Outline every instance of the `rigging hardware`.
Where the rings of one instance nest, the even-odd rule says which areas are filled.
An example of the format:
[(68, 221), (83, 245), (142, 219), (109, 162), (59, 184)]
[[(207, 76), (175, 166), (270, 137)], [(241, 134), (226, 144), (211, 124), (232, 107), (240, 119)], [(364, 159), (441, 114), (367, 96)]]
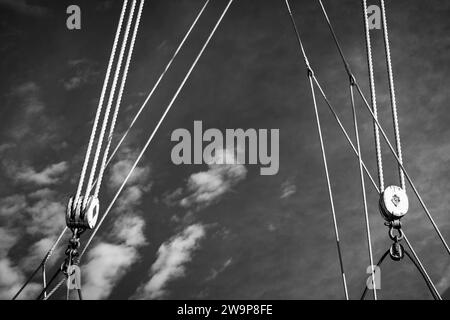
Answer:
[(88, 200), (84, 207), (84, 196), (80, 196), (76, 204), (74, 197), (71, 197), (68, 204), (66, 212), (66, 223), (69, 229), (73, 230), (76, 229), (93, 229), (95, 226), (98, 219), (99, 211), (99, 199), (93, 196), (89, 196)]
[(409, 201), (405, 190), (397, 186), (389, 186), (381, 193), (379, 202), (379, 206), (380, 212), (383, 217), (386, 221), (392, 221), (400, 219), (405, 216), (408, 211), (409, 207)]

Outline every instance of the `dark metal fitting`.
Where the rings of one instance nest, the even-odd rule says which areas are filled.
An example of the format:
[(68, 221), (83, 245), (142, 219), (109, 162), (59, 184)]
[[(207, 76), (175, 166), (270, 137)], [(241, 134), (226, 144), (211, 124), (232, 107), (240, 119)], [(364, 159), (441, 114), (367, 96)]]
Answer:
[[(403, 240), (404, 236), (402, 229), (398, 229), (390, 228), (389, 231), (389, 235), (390, 239), (396, 242)], [(394, 230), (397, 230), (398, 234), (394, 234)]]
[(391, 258), (395, 261), (399, 261), (403, 259), (404, 255), (404, 248), (400, 243), (396, 242), (392, 244), (389, 251), (390, 255)]

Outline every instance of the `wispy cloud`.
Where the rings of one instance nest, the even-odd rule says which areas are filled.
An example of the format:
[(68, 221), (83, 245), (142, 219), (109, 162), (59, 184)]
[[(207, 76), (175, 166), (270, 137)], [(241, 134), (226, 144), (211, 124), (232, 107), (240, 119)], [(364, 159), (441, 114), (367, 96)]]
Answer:
[(185, 208), (196, 207), (200, 209), (208, 206), (219, 200), (223, 195), (232, 190), (232, 188), (245, 178), (247, 174), (247, 170), (244, 165), (237, 163), (235, 156), (234, 150), (223, 149), (216, 153), (215, 157), (209, 160), (208, 163), (209, 170), (192, 174), (188, 179), (187, 186), (183, 189), (177, 189), (166, 197), (165, 202), (170, 204), (174, 202)]
[(26, 207), (27, 206), (26, 197), (23, 195), (19, 194), (15, 194), (15, 195), (8, 196), (0, 199), (0, 217), (2, 217), (6, 218), (16, 216), (20, 214)]
[(69, 91), (79, 88), (87, 84), (94, 83), (100, 73), (92, 62), (86, 59), (80, 59), (76, 60), (70, 60), (68, 63), (70, 69), (69, 74), (62, 81), (64, 88)]
[(169, 282), (185, 275), (186, 264), (190, 261), (195, 250), (198, 249), (200, 240), (206, 235), (205, 228), (202, 224), (195, 224), (186, 228), (180, 233), (161, 245), (158, 250), (157, 259), (151, 268), (150, 275), (150, 280), (139, 288), (137, 292), (137, 296), (142, 299), (155, 299), (162, 298), (167, 292), (166, 287)]
[[(138, 249), (147, 244), (146, 238), (144, 232), (145, 222), (141, 215), (142, 213), (140, 209), (145, 192), (149, 191), (151, 187), (150, 176), (150, 165), (135, 168), (137, 173), (133, 175), (116, 204), (113, 214), (119, 216), (114, 223), (112, 229), (109, 234), (90, 250), (87, 257), (87, 264), (82, 266), (87, 279), (81, 280), (84, 282), (83, 291), (87, 299), (103, 299), (108, 297), (116, 285), (139, 258)], [(133, 153), (127, 149), (118, 155), (119, 159), (110, 169), (107, 187), (114, 193), (120, 185), (132, 166)]]
[[(64, 215), (65, 209), (65, 205), (58, 200), (59, 194), (55, 191), (48, 188), (31, 190), (28, 194), (16, 194), (0, 198), (0, 223), (2, 226), (0, 229), (0, 298), (11, 299), (25, 279), (25, 273), (35, 268), (49, 249), (65, 224)], [(33, 241), (24, 254), (18, 257), (13, 256), (10, 251), (16, 246), (22, 245), (25, 236)], [(20, 296), (21, 299), (34, 298), (41, 285), (33, 283)], [(35, 183), (28, 182), (27, 188), (35, 188)], [(54, 254), (53, 258), (60, 256), (60, 251), (58, 249)], [(56, 261), (54, 259), (49, 262), (49, 266)]]
[[(12, 260), (8, 256), (8, 254), (11, 249), (19, 240), (18, 234), (12, 230), (0, 227), (0, 300), (7, 299), (11, 299), (20, 287), (21, 284), (24, 280), (24, 276), (21, 269), (15, 266)], [(34, 296), (40, 288), (40, 285), (32, 283), (24, 291), (21, 297), (23, 299), (28, 299)]]
[(443, 275), (439, 281), (436, 286), (438, 290), (442, 292), (443, 291), (448, 290), (449, 287), (450, 289), (450, 266), (449, 264), (443, 273)]
[(145, 236), (143, 232), (145, 225), (145, 221), (141, 217), (133, 215), (127, 215), (123, 216), (115, 222), (115, 231), (116, 237), (124, 242), (128, 246), (134, 247), (138, 247), (146, 244)]
[(42, 89), (36, 82), (28, 81), (12, 88), (7, 96), (11, 102), (7, 103), (13, 107), (14, 112), (11, 116), (10, 123), (5, 123), (5, 127), (7, 136), (10, 140), (8, 144), (17, 146), (22, 150), (34, 150), (38, 147), (46, 147), (55, 145), (57, 138), (56, 130), (58, 127), (57, 121), (50, 117), (47, 111), (47, 108), (42, 98)]
[[(2, 258), (0, 261), (0, 299), (11, 299), (14, 295), (19, 289), (24, 279), (24, 277), (20, 270), (16, 267), (14, 267), (10, 259), (6, 258)], [(31, 283), (23, 292), (20, 298), (23, 299), (29, 299), (35, 296), (41, 288), (41, 285), (35, 283)]]
[[(119, 160), (112, 165), (109, 170), (109, 174), (108, 187), (113, 190), (119, 187), (122, 183), (126, 177), (132, 167), (134, 160), (138, 156), (133, 152), (131, 152), (128, 148), (118, 155)], [(144, 185), (148, 179), (151, 172), (151, 169), (149, 165), (145, 166), (140, 166), (136, 167), (128, 181), (127, 185), (132, 185), (139, 184)]]
[(294, 184), (290, 181), (286, 181), (282, 184), (281, 189), (281, 194), (280, 199), (283, 199), (287, 198), (296, 193), (297, 189), (296, 185)]
[(64, 228), (65, 224), (65, 218), (64, 214), (66, 209), (66, 206), (60, 202), (51, 200), (52, 199), (43, 198), (30, 206), (26, 210), (29, 215), (30, 219), (30, 223), (27, 227), (27, 232), (32, 235), (39, 235), (48, 236), (55, 235)]
[(29, 166), (24, 166), (13, 170), (12, 174), (14, 179), (20, 182), (27, 183), (31, 183), (38, 186), (47, 186), (55, 184), (61, 181), (61, 176), (68, 171), (68, 166), (67, 162), (62, 162), (53, 164), (43, 169), (42, 171), (38, 172), (33, 168)]
[(105, 243), (100, 243), (89, 251), (87, 264), (83, 266), (83, 273), (86, 278), (81, 280), (85, 283), (83, 286), (83, 291), (86, 298), (94, 300), (107, 298), (111, 293), (114, 286), (122, 277), (134, 262), (136, 261), (137, 255), (136, 249), (125, 245), (120, 245)]
[(141, 217), (128, 215), (119, 219), (114, 226), (111, 237), (114, 238), (114, 243), (102, 241), (89, 251), (87, 259), (88, 261), (83, 267), (83, 272), (87, 278), (82, 280), (85, 284), (83, 286), (83, 291), (87, 299), (97, 300), (107, 298), (111, 293), (114, 287), (117, 283), (126, 273), (133, 264), (137, 261), (139, 257), (137, 249), (146, 244), (146, 240), (143, 231), (145, 226), (145, 222)]
[(16, 244), (19, 237), (16, 233), (9, 229), (2, 227), (0, 227), (0, 257), (5, 256), (8, 251)]
[[(20, 262), (19, 264), (22, 270), (30, 272), (34, 270), (36, 266), (40, 264), (42, 260), (52, 246), (55, 240), (56, 240), (56, 236), (51, 236), (49, 237), (43, 238), (36, 242), (29, 248), (28, 253)], [(61, 256), (65, 249), (62, 245), (54, 251), (52, 255), (52, 259), (49, 259), (47, 263), (47, 267), (51, 267)]]

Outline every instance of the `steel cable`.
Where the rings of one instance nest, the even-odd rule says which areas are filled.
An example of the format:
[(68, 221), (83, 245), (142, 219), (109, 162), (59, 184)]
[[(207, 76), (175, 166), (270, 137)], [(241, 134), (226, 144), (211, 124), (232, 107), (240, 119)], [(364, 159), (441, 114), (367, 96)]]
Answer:
[[(450, 256), (450, 249), (445, 239), (439, 229), (432, 216), (409, 175), (404, 166), (401, 162), (380, 124), (376, 120), (375, 122), (379, 129), (382, 134), (384, 139), (388, 145), (391, 152), (396, 159), (398, 164), (412, 188), (424, 211), (445, 248), (445, 249)], [(356, 78), (351, 72), (349, 65), (340, 45), (333, 27), (324, 7), (321, 0), (318, 0), (321, 6), (324, 15), (332, 34), (336, 47), (337, 47), (343, 63), (347, 71), (349, 76), (353, 77), (356, 88), (364, 103), (370, 114), (375, 118), (370, 106)]]
[(344, 266), (343, 262), (341, 246), (340, 245), (339, 232), (334, 204), (333, 196), (329, 174), (327, 161), (322, 132), (315, 93), (313, 79), (314, 75), (312, 70), (310, 67), (304, 47), (290, 6), (288, 0), (285, 0), (286, 5), (295, 34), (308, 71), (308, 75), (311, 91), (315, 113), (317, 127), (321, 148), (322, 156), (327, 184), (329, 198), (333, 222), (338, 255), (344, 292), (346, 300), (349, 300), (348, 290), (347, 285)]
[(90, 244), (112, 208), (112, 207), (130, 178), (137, 165), (142, 158), (145, 152), (152, 141), (159, 128), (167, 115), (190, 76), (204, 52), (209, 43), (223, 19), (228, 10), (230, 6), (234, 0), (229, 0), (227, 5), (211, 32), (183, 80), (176, 92), (156, 126), (137, 158), (123, 182), (119, 188), (99, 222), (94, 230), (90, 236), (80, 255), (80, 259), (82, 258)]

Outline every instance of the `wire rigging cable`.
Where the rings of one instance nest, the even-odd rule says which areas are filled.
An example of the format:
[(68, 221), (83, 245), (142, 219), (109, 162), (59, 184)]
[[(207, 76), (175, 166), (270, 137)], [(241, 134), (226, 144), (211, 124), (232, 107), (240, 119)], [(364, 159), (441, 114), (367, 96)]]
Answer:
[[(210, 0), (206, 0), (204, 4), (198, 13), (195, 19), (184, 36), (171, 58), (151, 90), (146, 99), (138, 111), (135, 115), (131, 123), (128, 128), (122, 136), (120, 140), (117, 144), (114, 150), (109, 157), (105, 165), (106, 168), (113, 159), (119, 148), (132, 128), (142, 112), (147, 105), (150, 99), (153, 95), (167, 72), (169, 70), (175, 59), (183, 47), (186, 41), (199, 20), (203, 14)], [(45, 264), (51, 256), (56, 247), (59, 243), (64, 234), (70, 229), (66, 226), (63, 230), (58, 238), (47, 253), (43, 261), (42, 262), (27, 280), (21, 288), (16, 294), (13, 299), (14, 301), (34, 277), (38, 271), (42, 268), (45, 276)], [(95, 179), (92, 185), (92, 187), (97, 185), (97, 179)], [(43, 280), (43, 287), (46, 287), (45, 277), (44, 275)], [(129, 53), (129, 57), (131, 57), (131, 50)], [(135, 28), (135, 33), (137, 32), (137, 28)], [(108, 143), (110, 140), (108, 138)]]
[[(367, 101), (349, 66), (321, 0), (319, 2), (349, 77), (351, 100), (356, 140), (356, 148), (327, 97), (310, 66), (289, 2), (285, 0), (286, 5), (308, 73), (325, 171), (334, 226), (335, 235), (345, 297), (349, 299), (346, 279), (340, 244), (339, 233), (327, 161), (315, 91), (316, 85), (358, 159), (365, 214), (372, 282), (374, 286), (374, 296), (376, 300), (375, 275), (363, 168), (378, 193), (384, 192), (384, 182), (380, 140), (380, 131), (397, 161), (402, 189), (405, 190), (405, 176), (449, 254), (449, 248), (406, 170), (403, 164), (395, 91), (384, 1), (380, 0), (381, 4), (387, 67), (396, 142), (396, 152), (378, 120), (370, 35), (368, 25), (367, 2), (363, 0), (366, 40), (372, 103), (371, 107)], [(92, 197), (97, 199), (105, 170), (135, 123), (183, 46), (210, 1), (206, 1), (167, 65), (110, 156), (109, 152), (127, 78), (145, 0), (141, 0), (129, 46), (127, 46), (135, 15), (137, 0), (133, 0), (123, 37), (122, 29), (129, 0), (124, 0), (111, 54), (87, 150), (76, 193), (73, 199), (74, 208), (82, 201), (79, 211), (89, 205)], [(147, 141), (126, 177), (113, 198), (96, 227), (94, 221), (93, 231), (75, 264), (85, 253), (143, 156), (196, 66), (232, 3), (232, 0), (228, 3), (166, 109)], [(356, 88), (373, 119), (374, 126), (379, 184), (378, 188), (362, 159), (354, 97), (354, 88)], [(69, 227), (66, 226), (38, 267), (12, 299), (16, 299), (42, 267), (43, 289), (38, 298), (49, 299), (66, 280), (62, 280), (47, 295), (47, 291), (62, 270), (69, 280), (67, 269), (61, 267), (53, 277), (46, 284), (46, 264)], [(85, 178), (104, 105), (104, 101), (109, 84), (119, 42), (122, 36), (122, 42), (103, 118), (89, 177), (83, 197), (81, 196)], [(414, 258), (405, 250), (406, 254), (421, 274), (434, 298), (442, 299), (415, 251), (405, 236), (406, 241)], [(70, 270), (73, 262), (73, 253), (77, 254), (76, 248), (69, 253), (64, 266)], [(71, 227), (74, 235), (72, 239), (76, 241), (84, 230)], [(117, 88), (120, 80), (120, 85), (114, 110), (112, 110)], [(102, 154), (102, 147), (107, 130), (108, 132), (106, 145)], [(381, 264), (389, 252), (389, 249), (382, 257), (377, 265)], [(128, 49), (128, 52), (123, 73), (122, 64)], [(97, 177), (96, 175), (98, 162), (101, 157), (101, 161)], [(77, 290), (80, 300), (82, 299), (81, 291)], [(95, 187), (93, 197), (90, 191)], [(69, 298), (69, 289), (66, 296)]]
[[(350, 79), (356, 87), (364, 102), (369, 112), (371, 109), (360, 88), (356, 80), (346, 59), (335, 32), (322, 1), (318, 0), (326, 21), (328, 25), (335, 44), (338, 50), (345, 68)], [(415, 251), (405, 234), (404, 238), (408, 245), (416, 261), (420, 271), (429, 285), (430, 290), (434, 291), (433, 295), (440, 299), (440, 295)], [(421, 204), (446, 248), (448, 248), (444, 239), (440, 233), (438, 228), (423, 201), (409, 176), (407, 176), (412, 187)], [(394, 96), (393, 100), (395, 104), (395, 91), (393, 94), (393, 76), (390, 77), (391, 89), (391, 96)], [(397, 159), (401, 172), (407, 174), (403, 166), (401, 159)], [(396, 155), (386, 136), (382, 130), (382, 132), (384, 137), (390, 147), (391, 152), (396, 156)], [(388, 43), (387, 36), (387, 23), (384, 23), (385, 35), (385, 43)], [(325, 96), (325, 94), (322, 89), (321, 91), (330, 108), (332, 108), (328, 100)], [(390, 64), (390, 54), (387, 52), (388, 68)], [(401, 153), (401, 145), (398, 139), (398, 148)], [(390, 71), (388, 71), (392, 76), (392, 67), (390, 67)], [(384, 3), (382, 3), (383, 10), (385, 15)], [(389, 52), (389, 47), (387, 46), (385, 51)], [(378, 121), (375, 121), (377, 126), (379, 126)], [(397, 112), (393, 110), (393, 115)], [(396, 137), (400, 137), (398, 132)], [(317, 86), (321, 87), (317, 82)], [(394, 119), (394, 127), (396, 125)], [(398, 131), (398, 125), (397, 129), (393, 128)], [(350, 141), (348, 137), (346, 139)], [(385, 16), (384, 19), (386, 21)]]
[(48, 294), (43, 300), (47, 300), (51, 298), (57, 291), (66, 281), (66, 280), (64, 277)]
[[(37, 267), (15, 295), (12, 299), (12, 300), (16, 300), (18, 296), (19, 296), (41, 268), (42, 268), (43, 274), (43, 285), (44, 289), (46, 287), (45, 274), (45, 268), (46, 264), (52, 255), (57, 246), (68, 229), (69, 228), (65, 227), (59, 236), (50, 249), (44, 257), (42, 261)], [(44, 294), (46, 294), (45, 291)]]
[(362, 164), (362, 158), (360, 144), (357, 116), (355, 105), (354, 94), (354, 82), (352, 77), (349, 80), (350, 95), (353, 118), (354, 127), (356, 139), (356, 143), (358, 152), (359, 168), (361, 187), (363, 202), (364, 214), (366, 226), (366, 230), (370, 262), (371, 272), (371, 277), (372, 281), (373, 289), (374, 300), (377, 300), (375, 272), (373, 261), (373, 256), (371, 238), (370, 226), (370, 222), (368, 212), (365, 183)]
[[(434, 284), (427, 279), (426, 271), (419, 264), (417, 259), (417, 261), (410, 255), (408, 251), (405, 250), (405, 254), (410, 260), (413, 264), (414, 266), (419, 272), (426, 284), (428, 289), (432, 296), (434, 300), (442, 300), (441, 296), (440, 296), (435, 287)], [(382, 256), (380, 259), (377, 263), (376, 267), (381, 267), (381, 266), (385, 259), (389, 254), (389, 248)], [(361, 296), (360, 300), (364, 300), (368, 290), (367, 284)], [(409, 248), (412, 249), (412, 247)]]
[[(340, 56), (345, 68), (350, 76), (354, 79), (355, 86), (358, 93), (362, 99), (367, 110), (368, 110), (387, 144), (392, 154), (395, 158), (399, 167), (404, 174), (426, 215), (430, 221), (433, 227), (445, 249), (450, 256), (450, 248), (448, 245), (439, 228), (435, 222), (428, 208), (423, 200), (414, 183), (412, 179), (409, 175), (404, 165), (398, 156), (383, 129), (378, 121), (374, 116), (372, 109), (367, 100), (356, 78), (351, 71), (347, 59), (344, 54), (336, 35), (334, 28), (328, 16), (325, 8), (321, 0), (318, 0), (321, 7), (322, 11), (330, 30), (335, 44), (338, 49)], [(322, 89), (322, 93), (325, 99), (325, 96)], [(327, 99), (326, 100), (330, 107), (330, 105)], [(380, 192), (383, 190), (379, 190)]]
[[(415, 251), (413, 247), (409, 241), (404, 231), (404, 239), (406, 242), (417, 263), (416, 267), (420, 270), (421, 273), (427, 282), (430, 284), (432, 291), (437, 298), (439, 300), (443, 300), (442, 299), (436, 287), (428, 274), (419, 257)], [(412, 260), (411, 256), (410, 259)], [(405, 253), (407, 253), (406, 250)]]
[(314, 75), (313, 71), (310, 66), (295, 20), (288, 0), (285, 0), (286, 6), (294, 29), (298, 44), (308, 71), (308, 77), (310, 85), (312, 96), (315, 113), (316, 121), (318, 132), (321, 148), (322, 156), (327, 184), (328, 191), (334, 228), (336, 242), (341, 272), (344, 292), (346, 300), (349, 300), (349, 298), (345, 272), (340, 244), (339, 233), (336, 214), (334, 205), (333, 194), (331, 186), (326, 155), (319, 115), (317, 105), (314, 87), (313, 79)]
[[(111, 154), (106, 162), (106, 167), (110, 164), (112, 160), (127, 136), (145, 108), (169, 69), (180, 52), (189, 36), (199, 20), (210, 1), (211, 0), (207, 0), (199, 12), (185, 35), (172, 56), (170, 60), (166, 66), (161, 74), (143, 103), (135, 115), (127, 129), (124, 133)], [(93, 185), (97, 185), (97, 180), (94, 180)]]
[(121, 193), (126, 184), (152, 141), (162, 123), (178, 97), (181, 91), (184, 87), (191, 74), (204, 52), (209, 43), (223, 19), (229, 8), (234, 0), (230, 0), (221, 15), (204, 44), (190, 68), (184, 78), (172, 99), (166, 109), (141, 151), (126, 177), (113, 198), (98, 224), (90, 236), (80, 255), (80, 259), (82, 258), (99, 229), (112, 208), (115, 202)]

